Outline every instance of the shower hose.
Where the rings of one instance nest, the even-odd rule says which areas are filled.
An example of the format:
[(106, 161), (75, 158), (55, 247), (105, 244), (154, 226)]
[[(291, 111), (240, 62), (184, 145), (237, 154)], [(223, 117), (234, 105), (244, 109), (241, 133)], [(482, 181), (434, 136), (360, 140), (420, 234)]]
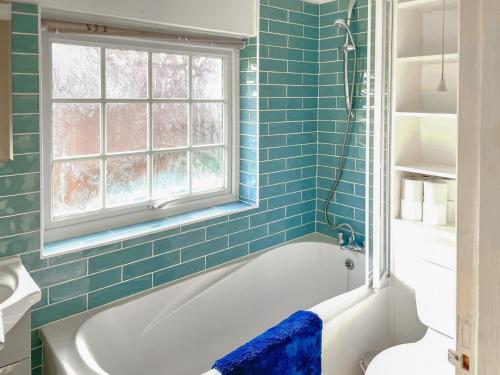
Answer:
[[(346, 148), (349, 138), (351, 124), (353, 116), (353, 101), (357, 68), (357, 53), (355, 47), (352, 51), (354, 52), (354, 57), (352, 77), (350, 90), (345, 90), (349, 93), (349, 97), (346, 96), (345, 101), (346, 103), (347, 117), (342, 146), (341, 147), (339, 160), (337, 169), (335, 174), (335, 178), (332, 187), (329, 192), (329, 194), (324, 206), (324, 218), (326, 223), (334, 230), (344, 228), (353, 229), (347, 224), (341, 224), (337, 225), (331, 221), (328, 212), (332, 200), (340, 182), (344, 169)], [(349, 52), (347, 49), (344, 53), (344, 84), (348, 86), (349, 74)]]

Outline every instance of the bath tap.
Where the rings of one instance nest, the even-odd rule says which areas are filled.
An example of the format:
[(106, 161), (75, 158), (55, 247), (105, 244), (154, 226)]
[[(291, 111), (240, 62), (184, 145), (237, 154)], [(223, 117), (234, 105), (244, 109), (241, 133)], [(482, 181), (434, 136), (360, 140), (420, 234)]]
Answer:
[(341, 246), (341, 250), (348, 250), (365, 254), (365, 250), (364, 247), (358, 244), (357, 244), (354, 233), (349, 238), (348, 244), (345, 244)]
[(356, 252), (359, 252), (364, 254), (365, 252), (364, 246), (357, 244), (355, 234), (353, 229), (352, 226), (346, 223), (343, 223), (339, 225), (338, 224), (337, 228), (341, 228), (343, 227), (349, 230), (350, 234), (347, 244), (345, 240), (344, 239), (343, 233), (339, 231), (338, 238), (338, 245), (340, 246), (341, 250), (348, 250)]
[(338, 235), (337, 241), (338, 245), (342, 247), (343, 246), (347, 243), (346, 242), (345, 240), (342, 232), (339, 232)]

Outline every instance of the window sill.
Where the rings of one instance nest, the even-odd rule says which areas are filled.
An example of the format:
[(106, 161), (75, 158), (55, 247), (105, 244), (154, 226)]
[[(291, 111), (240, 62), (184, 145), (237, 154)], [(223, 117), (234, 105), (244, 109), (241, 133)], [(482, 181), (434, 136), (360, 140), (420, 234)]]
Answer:
[(239, 201), (241, 202), (234, 202), (199, 210), (172, 216), (165, 218), (108, 230), (96, 233), (44, 244), (41, 254), (41, 258), (47, 258), (73, 252), (80, 251), (136, 238), (160, 232), (181, 226), (200, 222), (222, 216), (236, 213), (256, 208), (256, 205), (251, 204)]

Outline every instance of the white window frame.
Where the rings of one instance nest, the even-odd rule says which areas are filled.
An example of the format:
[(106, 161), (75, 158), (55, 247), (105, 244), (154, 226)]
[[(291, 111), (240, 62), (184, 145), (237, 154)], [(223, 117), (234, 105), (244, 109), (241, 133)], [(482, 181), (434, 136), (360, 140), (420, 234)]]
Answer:
[[(42, 181), (44, 242), (47, 243), (162, 218), (173, 215), (197, 210), (239, 200), (239, 50), (232, 48), (197, 46), (139, 39), (96, 36), (66, 35), (43, 32), (42, 37), (42, 132)], [(152, 200), (120, 207), (108, 208), (64, 218), (53, 219), (52, 214), (52, 103), (65, 100), (52, 100), (51, 43), (71, 43), (82, 45), (101, 47), (101, 58), (103, 58), (103, 48), (117, 48), (149, 52), (149, 60), (148, 85), (151, 86), (151, 52), (158, 52), (221, 57), (224, 61), (224, 115), (224, 149), (225, 181), (224, 188), (209, 192), (195, 193), (175, 198), (167, 204), (165, 208), (157, 210), (151, 208), (156, 204), (162, 203), (164, 199)], [(149, 92), (147, 99), (123, 99), (113, 100), (101, 98), (94, 100), (80, 100), (101, 103), (101, 144), (105, 143), (104, 132), (104, 103), (115, 102), (184, 102), (188, 103), (201, 101), (189, 99), (153, 99), (151, 95), (151, 87), (148, 87)], [(148, 106), (148, 150), (143, 153), (153, 154), (151, 142), (151, 105)], [(148, 157), (148, 185), (152, 182), (151, 175), (152, 163)], [(189, 57), (189, 85), (191, 85), (191, 57)], [(105, 80), (105, 71), (101, 71), (101, 86)], [(105, 189), (105, 180), (100, 190)], [(188, 161), (188, 174), (190, 167), (190, 161)], [(100, 154), (99, 159), (105, 158)]]

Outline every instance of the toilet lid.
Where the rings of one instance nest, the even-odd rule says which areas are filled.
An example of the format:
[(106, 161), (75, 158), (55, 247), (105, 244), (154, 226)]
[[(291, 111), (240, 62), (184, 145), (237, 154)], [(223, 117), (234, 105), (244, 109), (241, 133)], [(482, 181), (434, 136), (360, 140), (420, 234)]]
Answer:
[(383, 351), (375, 357), (368, 367), (366, 375), (399, 375), (403, 374), (408, 375), (455, 375), (455, 368), (448, 361), (448, 349), (453, 349), (455, 346), (454, 340), (448, 337), (429, 329), (423, 339), (415, 343), (399, 345), (395, 346)]

